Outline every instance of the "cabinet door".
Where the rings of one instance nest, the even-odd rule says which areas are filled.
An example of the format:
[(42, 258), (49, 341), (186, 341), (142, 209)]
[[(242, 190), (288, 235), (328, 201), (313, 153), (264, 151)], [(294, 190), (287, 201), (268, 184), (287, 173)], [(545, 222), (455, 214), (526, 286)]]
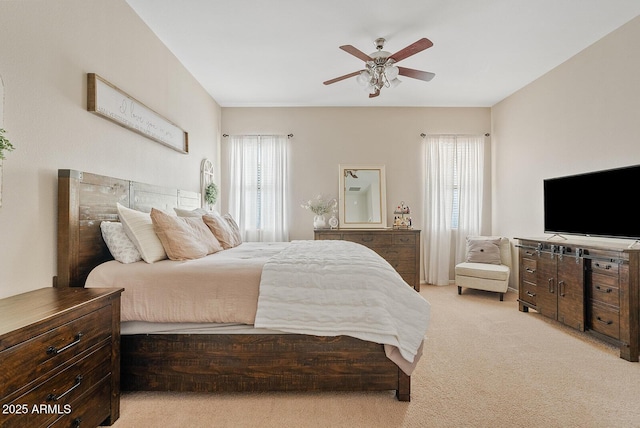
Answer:
[(537, 281), (537, 311), (545, 316), (557, 320), (557, 255), (543, 252), (538, 256), (537, 263), (537, 273), (536, 277)]
[(557, 285), (558, 307), (558, 320), (571, 327), (584, 332), (585, 309), (584, 308), (584, 290), (583, 277), (584, 279), (583, 258), (579, 258), (577, 263), (575, 257), (565, 256), (557, 261)]

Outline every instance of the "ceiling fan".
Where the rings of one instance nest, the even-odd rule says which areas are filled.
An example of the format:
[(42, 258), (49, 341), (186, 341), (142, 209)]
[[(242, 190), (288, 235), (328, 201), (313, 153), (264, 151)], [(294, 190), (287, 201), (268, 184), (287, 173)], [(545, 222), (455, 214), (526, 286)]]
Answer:
[(396, 77), (399, 75), (421, 80), (425, 81), (429, 81), (435, 77), (434, 73), (396, 66), (396, 63), (406, 58), (429, 48), (434, 45), (429, 39), (423, 38), (395, 53), (393, 55), (383, 50), (385, 41), (384, 37), (374, 40), (377, 51), (369, 55), (364, 53), (351, 45), (344, 45), (339, 48), (365, 62), (365, 69), (351, 73), (323, 82), (326, 86), (349, 78), (357, 76), (358, 83), (362, 85), (369, 94), (370, 98), (377, 97), (380, 93), (381, 87), (396, 87), (401, 81)]

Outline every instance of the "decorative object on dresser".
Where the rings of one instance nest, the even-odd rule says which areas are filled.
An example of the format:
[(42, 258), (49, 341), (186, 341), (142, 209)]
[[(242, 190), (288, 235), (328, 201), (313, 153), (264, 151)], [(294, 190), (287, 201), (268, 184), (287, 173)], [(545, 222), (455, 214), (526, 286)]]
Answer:
[(410, 216), (411, 212), (410, 208), (402, 201), (397, 207), (394, 212), (394, 216), (393, 229), (412, 229), (412, 220)]
[[(328, 337), (300, 334), (269, 334), (250, 332), (239, 334), (232, 333), (172, 334), (123, 334), (121, 340), (121, 386), (123, 390), (215, 392), (248, 391), (394, 391), (399, 401), (409, 401), (411, 377), (387, 356), (384, 345), (346, 336)], [(200, 194), (192, 192), (71, 170), (58, 170), (58, 273), (55, 281), (59, 287), (83, 287), (90, 271), (112, 257), (102, 238), (99, 225), (101, 221), (118, 221), (116, 202), (139, 211), (148, 212), (154, 207), (161, 207), (166, 210), (177, 208), (192, 210), (200, 207)]]
[(51, 287), (32, 291), (0, 300), (0, 394), (3, 412), (2, 427), (42, 427), (54, 424), (62, 426), (96, 426), (100, 424), (112, 424), (119, 418), (120, 394), (120, 295), (123, 289), (101, 289), (55, 288)]
[(328, 198), (322, 195), (318, 195), (302, 204), (301, 207), (310, 210), (315, 214), (314, 219), (314, 229), (324, 229), (327, 225), (325, 215), (335, 210), (336, 208), (337, 202), (335, 198)]
[(340, 229), (336, 230), (315, 230), (315, 240), (345, 240), (361, 244), (373, 250), (390, 263), (409, 285), (413, 287), (416, 291), (420, 291), (420, 230), (413, 229), (407, 230), (379, 229), (355, 230)]
[(531, 308), (546, 316), (576, 329), (587, 332), (601, 339), (615, 344), (620, 347), (620, 358), (635, 362), (639, 361), (640, 343), (640, 249), (630, 249), (626, 244), (600, 241), (572, 239), (556, 242), (546, 239), (519, 238), (519, 310), (525, 312)]
[(462, 287), (495, 292), (499, 293), (500, 301), (503, 301), (503, 297), (508, 288), (511, 266), (511, 248), (509, 239), (505, 237), (467, 237), (466, 256), (466, 261), (455, 265), (455, 282), (457, 286), (459, 296), (462, 292)]

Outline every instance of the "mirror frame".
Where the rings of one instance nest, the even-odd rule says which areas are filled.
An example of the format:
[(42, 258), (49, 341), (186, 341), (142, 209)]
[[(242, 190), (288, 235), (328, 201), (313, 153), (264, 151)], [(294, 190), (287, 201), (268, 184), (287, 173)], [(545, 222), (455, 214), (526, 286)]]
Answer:
[[(365, 165), (339, 164), (339, 171), (339, 227), (342, 229), (387, 229), (387, 224), (386, 188), (386, 180), (385, 165)], [(345, 195), (346, 175), (346, 170), (380, 170), (380, 222), (351, 222), (347, 223), (345, 220), (345, 207), (346, 199)]]

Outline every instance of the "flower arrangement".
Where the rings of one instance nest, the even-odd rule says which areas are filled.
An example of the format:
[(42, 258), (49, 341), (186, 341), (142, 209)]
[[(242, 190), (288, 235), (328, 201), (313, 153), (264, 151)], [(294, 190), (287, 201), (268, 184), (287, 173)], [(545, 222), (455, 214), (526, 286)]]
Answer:
[(314, 198), (309, 200), (305, 203), (300, 206), (311, 211), (317, 215), (323, 215), (328, 213), (334, 210), (337, 206), (337, 202), (335, 198), (328, 199), (319, 194)]

